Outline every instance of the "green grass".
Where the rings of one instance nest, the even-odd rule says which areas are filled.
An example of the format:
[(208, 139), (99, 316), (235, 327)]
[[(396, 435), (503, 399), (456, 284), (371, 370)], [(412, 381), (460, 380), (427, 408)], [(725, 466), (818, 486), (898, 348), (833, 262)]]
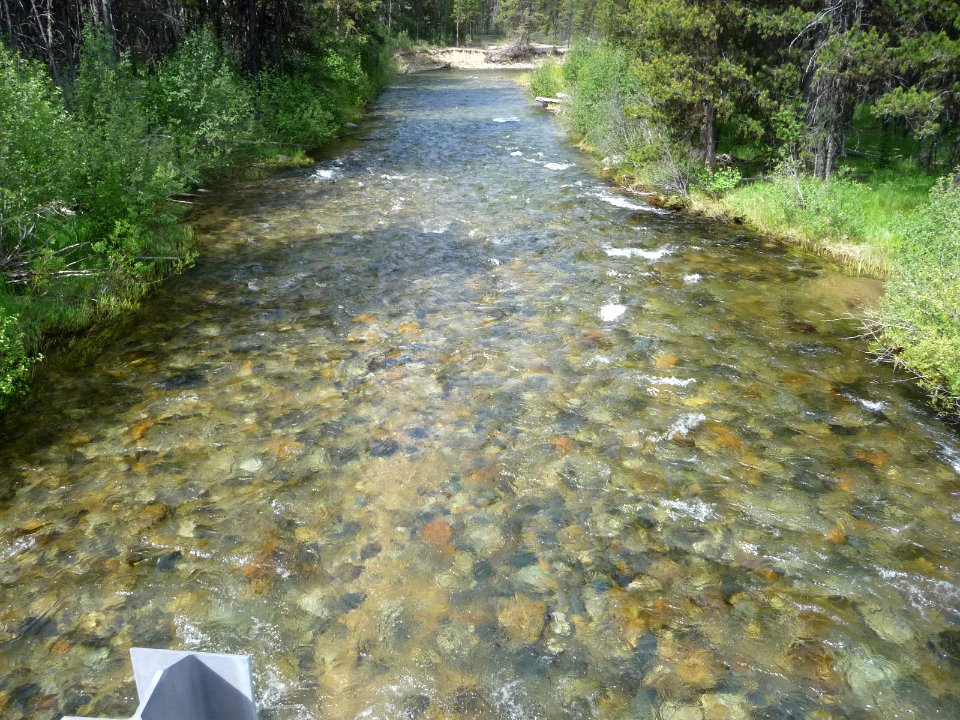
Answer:
[(803, 175), (795, 177), (779, 176), (741, 186), (723, 197), (719, 202), (727, 213), (741, 218), (763, 232), (785, 238), (840, 259), (854, 271), (882, 276), (889, 274), (895, 253), (904, 240), (903, 227), (904, 219), (925, 203), (935, 178), (907, 166), (899, 170), (881, 170), (862, 180), (841, 177), (825, 182)]

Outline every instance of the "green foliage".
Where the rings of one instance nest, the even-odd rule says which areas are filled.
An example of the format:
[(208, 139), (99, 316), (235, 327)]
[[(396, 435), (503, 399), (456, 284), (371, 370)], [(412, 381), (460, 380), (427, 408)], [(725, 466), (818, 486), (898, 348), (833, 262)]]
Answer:
[(547, 58), (530, 74), (530, 89), (534, 96), (554, 97), (564, 89), (564, 81), (560, 63), (553, 58)]
[(192, 255), (190, 230), (179, 222), (181, 206), (170, 199), (207, 175), (242, 157), (247, 162), (279, 153), (277, 143), (312, 148), (332, 139), (344, 119), (375, 93), (390, 67), (386, 48), (358, 34), (336, 45), (303, 53), (296, 63), (264, 71), (257, 80), (246, 78), (209, 29), (190, 32), (176, 52), (160, 61), (151, 73), (115, 50), (113, 41), (98, 28), (86, 28), (75, 81), (66, 94), (67, 104), (40, 64), (28, 62), (0, 44), (0, 407), (25, 386), (32, 354), (44, 345), (44, 338), (62, 329), (76, 330), (130, 308), (155, 281), (190, 262)]
[(24, 335), (19, 327), (18, 316), (0, 314), (0, 411), (4, 408), (11, 397), (19, 393), (25, 388), (30, 372), (31, 365), (41, 358), (39, 356), (31, 358), (28, 354), (24, 342)]
[(309, 148), (316, 147), (329, 140), (335, 135), (338, 125), (330, 104), (304, 76), (287, 74), (274, 69), (268, 69), (260, 74), (257, 107), (261, 125), (266, 136), (282, 143)]
[(73, 151), (68, 139), (72, 132), (71, 122), (64, 109), (60, 95), (40, 64), (23, 60), (0, 43), (0, 271), (19, 263), (23, 256), (15, 248), (33, 242), (35, 237), (63, 205), (64, 194), (63, 175)]
[(953, 186), (951, 178), (945, 178), (931, 190), (929, 201), (910, 215), (903, 230), (903, 240), (895, 255), (895, 266), (882, 299), (878, 320), (882, 329), (878, 339), (892, 352), (894, 359), (920, 377), (921, 381), (944, 407), (956, 412), (960, 409), (960, 186)]
[(825, 182), (804, 174), (782, 173), (767, 180), (742, 186), (728, 193), (722, 203), (731, 214), (746, 218), (752, 225), (772, 234), (791, 238), (842, 257), (857, 269), (879, 273), (884, 272), (902, 239), (903, 216), (924, 203), (931, 182), (928, 177), (914, 170), (902, 169), (875, 172), (869, 180), (861, 182), (839, 176)]
[(631, 59), (625, 50), (603, 43), (582, 42), (573, 47), (562, 67), (563, 80), (571, 90), (573, 99), (572, 106), (566, 118), (572, 131), (583, 138), (588, 145), (607, 151), (622, 151), (626, 148), (622, 140), (631, 130), (630, 108), (648, 104), (636, 77), (631, 71)]
[(160, 62), (150, 79), (151, 119), (165, 134), (174, 137), (180, 164), (194, 177), (201, 167), (221, 164), (229, 154), (253, 139), (254, 94), (252, 84), (241, 76), (239, 68), (210, 30), (205, 28), (188, 35), (174, 54)]
[(741, 182), (742, 176), (740, 171), (734, 167), (720, 169), (712, 173), (705, 171), (699, 179), (699, 185), (711, 195), (717, 197), (725, 194), (737, 188)]

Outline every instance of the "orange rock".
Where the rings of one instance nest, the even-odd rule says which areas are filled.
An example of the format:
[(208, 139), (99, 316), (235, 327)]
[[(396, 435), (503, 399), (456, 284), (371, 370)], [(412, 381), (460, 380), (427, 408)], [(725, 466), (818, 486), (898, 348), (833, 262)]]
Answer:
[(566, 436), (556, 436), (549, 441), (559, 453), (564, 454), (568, 453), (574, 448), (575, 444), (574, 440)]
[(695, 440), (688, 435), (679, 431), (677, 431), (671, 435), (670, 439), (673, 443), (684, 446), (692, 447), (696, 445)]
[(268, 451), (278, 460), (287, 460), (297, 456), (304, 447), (303, 443), (286, 437), (274, 437), (268, 442), (267, 447)]
[(399, 326), (398, 331), (401, 334), (408, 334), (420, 332), (422, 330), (421, 326), (417, 323), (412, 321), (408, 321), (403, 323)]
[(375, 318), (372, 314), (368, 313), (363, 313), (352, 318), (353, 322), (360, 324), (371, 324), (375, 322)]
[(714, 333), (722, 331), (722, 327), (720, 323), (714, 322), (708, 323), (708, 330)]
[(658, 357), (656, 361), (656, 367), (663, 369), (675, 367), (679, 361), (679, 357), (674, 354), (666, 354)]
[(612, 342), (599, 330), (591, 330), (586, 333), (584, 337), (584, 342), (591, 346), (604, 348), (608, 348), (612, 346)]
[(723, 432), (715, 438), (715, 443), (720, 447), (730, 449), (741, 449), (742, 443), (738, 437), (731, 432)]
[(807, 375), (796, 373), (791, 373), (784, 375), (783, 379), (786, 384), (792, 387), (801, 387), (809, 383), (811, 378)]
[(872, 465), (877, 468), (881, 468), (886, 465), (889, 458), (888, 454), (884, 451), (880, 450), (866, 449), (861, 449), (856, 452), (857, 459), (868, 464)]
[(856, 484), (854, 477), (847, 473), (841, 473), (837, 475), (837, 484), (838, 488), (845, 492), (853, 492)]
[(773, 569), (768, 567), (758, 567), (754, 572), (759, 576), (768, 582), (774, 582), (779, 579), (780, 575)]
[(51, 654), (57, 657), (63, 657), (68, 653), (71, 647), (70, 643), (61, 638), (54, 643), (50, 650)]
[(140, 440), (145, 434), (150, 427), (154, 425), (156, 421), (151, 418), (147, 418), (131, 426), (131, 434), (134, 440)]
[(832, 544), (843, 544), (846, 540), (846, 534), (842, 528), (838, 527), (834, 527), (825, 533), (825, 537), (828, 542)]
[(425, 525), (422, 531), (423, 539), (429, 544), (435, 547), (442, 547), (448, 544), (452, 537), (452, 528), (447, 522), (438, 519), (430, 522)]

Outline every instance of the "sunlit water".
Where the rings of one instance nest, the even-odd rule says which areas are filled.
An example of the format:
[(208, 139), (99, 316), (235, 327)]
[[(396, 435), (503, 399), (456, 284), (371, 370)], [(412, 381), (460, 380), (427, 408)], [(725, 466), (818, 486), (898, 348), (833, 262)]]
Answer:
[(224, 191), (194, 218), (205, 254), (197, 267), (168, 283), (89, 366), (54, 365), (43, 378), (47, 389), (0, 449), (3, 486), (16, 491), (0, 509), (0, 716), (54, 718), (65, 712), (128, 717), (136, 703), (126, 650), (132, 645), (251, 653), (262, 718), (657, 718), (668, 720), (955, 718), (960, 712), (960, 453), (956, 433), (936, 420), (887, 368), (870, 363), (850, 318), (873, 285), (833, 274), (818, 261), (736, 229), (666, 214), (613, 190), (506, 76), (450, 74), (407, 79), (385, 92), (354, 143), (317, 167)]

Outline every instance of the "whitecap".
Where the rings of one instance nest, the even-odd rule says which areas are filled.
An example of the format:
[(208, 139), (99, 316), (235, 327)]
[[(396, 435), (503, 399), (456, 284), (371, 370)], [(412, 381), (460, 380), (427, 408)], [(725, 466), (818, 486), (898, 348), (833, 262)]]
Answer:
[(686, 284), (694, 284), (699, 282), (702, 278), (701, 274), (695, 273), (690, 273), (682, 276), (682, 281)]
[(621, 195), (605, 191), (600, 191), (591, 195), (615, 207), (631, 210), (659, 214), (667, 214), (670, 212), (645, 203), (643, 204), (636, 203)]
[(941, 454), (941, 459), (955, 471), (960, 476), (960, 452), (946, 444), (940, 444)]
[(701, 413), (688, 413), (681, 416), (672, 424), (667, 429), (664, 433), (652, 435), (652, 439), (656, 442), (676, 436), (686, 437), (693, 430), (697, 428), (706, 420), (706, 416)]
[(519, 122), (519, 119), (516, 117), (495, 117), (491, 120), (496, 123), (514, 123)]
[(622, 316), (626, 311), (626, 306), (619, 304), (608, 304), (601, 307), (599, 313), (600, 319), (604, 322), (610, 322), (615, 320)]
[(688, 500), (690, 501), (672, 500), (660, 500), (659, 504), (666, 509), (668, 514), (675, 520), (682, 516), (691, 517), (702, 523), (713, 517), (714, 517), (714, 506), (699, 499)]
[(679, 387), (686, 387), (696, 382), (696, 378), (686, 378), (686, 379), (669, 376), (657, 376), (641, 375), (640, 378), (644, 381), (654, 385), (659, 385)]
[(672, 254), (673, 248), (669, 244), (653, 250), (647, 250), (639, 248), (618, 248), (607, 246), (603, 247), (604, 252), (610, 257), (618, 257), (631, 258), (638, 257), (652, 261), (661, 259)]
[(517, 150), (510, 153), (511, 156), (516, 157), (522, 157), (523, 155), (522, 151)]
[(867, 410), (875, 413), (880, 412), (888, 408), (888, 404), (882, 401), (872, 401), (861, 398), (853, 398), (857, 403)]
[(340, 171), (335, 168), (318, 168), (310, 178), (315, 182), (335, 182), (341, 175)]
[(548, 162), (543, 165), (547, 169), (555, 171), (563, 171), (573, 166), (568, 164)]

